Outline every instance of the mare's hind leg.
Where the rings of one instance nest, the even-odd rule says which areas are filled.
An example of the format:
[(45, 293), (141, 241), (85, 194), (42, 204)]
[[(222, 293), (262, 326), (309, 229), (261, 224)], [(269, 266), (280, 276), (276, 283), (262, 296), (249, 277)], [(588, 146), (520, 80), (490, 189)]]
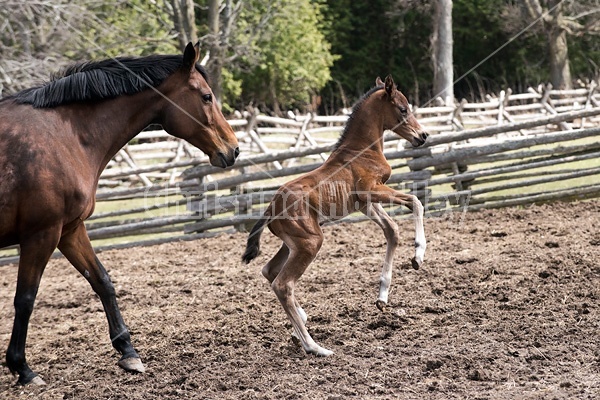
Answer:
[(75, 230), (64, 236), (60, 241), (58, 248), (73, 265), (88, 281), (95, 292), (99, 296), (102, 303), (108, 320), (110, 337), (113, 346), (122, 356), (118, 363), (119, 366), (128, 371), (144, 373), (145, 369), (137, 353), (132, 346), (129, 332), (124, 322), (117, 304), (114, 287), (105, 269), (96, 256), (90, 242), (84, 225), (80, 224)]
[(28, 326), (42, 275), (46, 265), (56, 247), (60, 237), (60, 228), (56, 228), (37, 233), (21, 242), (21, 253), (19, 264), (16, 293), (14, 300), (15, 315), (12, 333), (6, 355), (7, 366), (11, 372), (19, 374), (18, 383), (24, 385), (30, 383), (40, 385), (46, 384), (39, 376), (30, 369), (26, 361), (25, 349)]
[[(284, 243), (283, 243), (278, 251), (268, 263), (263, 267), (262, 272), (263, 276), (271, 283), (272, 283), (279, 273), (287, 260), (289, 255), (289, 250), (288, 246)], [(301, 306), (296, 302), (296, 307), (304, 324), (306, 324), (307, 320), (307, 316), (305, 312)], [(293, 336), (299, 339), (293, 332)]]
[(393, 220), (385, 211), (380, 203), (369, 203), (363, 211), (369, 218), (382, 228), (387, 242), (386, 253), (381, 275), (380, 282), (379, 296), (375, 304), (383, 312), (387, 304), (392, 277), (393, 267), (393, 260), (395, 251), (399, 243), (399, 237), (398, 226)]
[(333, 352), (318, 345), (312, 338), (306, 328), (301, 314), (298, 309), (294, 293), (295, 284), (305, 271), (308, 266), (315, 258), (323, 242), (323, 235), (319, 227), (302, 227), (296, 222), (286, 221), (287, 223), (285, 227), (271, 225), (272, 231), (285, 241), (289, 249), (289, 254), (279, 273), (272, 282), (272, 287), (287, 315), (292, 324), (295, 335), (300, 341), (306, 353), (322, 356), (330, 356)]

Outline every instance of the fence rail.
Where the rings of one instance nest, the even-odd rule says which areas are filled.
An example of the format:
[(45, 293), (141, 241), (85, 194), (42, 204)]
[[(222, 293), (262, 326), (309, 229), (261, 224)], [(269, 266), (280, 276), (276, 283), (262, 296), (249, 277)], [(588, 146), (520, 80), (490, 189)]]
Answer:
[[(527, 93), (513, 94), (508, 90), (481, 103), (462, 102), (452, 107), (436, 105), (414, 109), (417, 118), (431, 135), (424, 147), (410, 148), (389, 131), (385, 137), (384, 152), (394, 171), (387, 184), (418, 195), (431, 215), (459, 208), (471, 210), (571, 198), (600, 197), (600, 94), (596, 92), (597, 84), (593, 82), (586, 87), (569, 91), (557, 91), (548, 86), (528, 89)], [(128, 244), (103, 244), (100, 240), (127, 237), (131, 245), (157, 243), (173, 240), (188, 240), (221, 232), (247, 228), (270, 200), (279, 185), (295, 176), (316, 169), (328, 155), (347, 121), (348, 115), (326, 116), (288, 114), (289, 118), (269, 117), (254, 110), (229, 121), (235, 131), (242, 148), (242, 155), (233, 167), (223, 170), (209, 165), (206, 156), (185, 142), (172, 138), (162, 131), (143, 132), (118, 153), (101, 176), (97, 199), (99, 211), (86, 222), (89, 234), (97, 248), (121, 247)], [(14, 262), (14, 253), (0, 258), (0, 263)], [(392, 214), (400, 215), (405, 212), (395, 206), (387, 210)]]

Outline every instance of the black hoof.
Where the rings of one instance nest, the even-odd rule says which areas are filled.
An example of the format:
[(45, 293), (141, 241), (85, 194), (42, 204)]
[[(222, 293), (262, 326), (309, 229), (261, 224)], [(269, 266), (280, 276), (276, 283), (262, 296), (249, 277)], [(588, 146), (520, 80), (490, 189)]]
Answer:
[(386, 310), (387, 304), (384, 302), (380, 300), (378, 300), (374, 303), (381, 312), (386, 312)]
[(420, 267), (419, 263), (417, 262), (415, 258), (412, 258), (411, 261), (413, 269), (418, 270)]

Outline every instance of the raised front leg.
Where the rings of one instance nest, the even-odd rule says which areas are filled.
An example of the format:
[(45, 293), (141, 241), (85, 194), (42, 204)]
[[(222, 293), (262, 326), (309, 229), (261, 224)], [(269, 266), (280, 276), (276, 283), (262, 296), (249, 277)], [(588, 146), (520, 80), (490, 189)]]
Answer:
[(360, 196), (360, 200), (368, 203), (391, 203), (405, 206), (413, 212), (413, 217), (415, 221), (415, 256), (411, 261), (414, 269), (418, 269), (423, 264), (426, 247), (426, 242), (423, 219), (424, 209), (421, 203), (417, 197), (412, 195), (402, 193), (392, 189), (384, 185), (378, 185), (373, 187), (367, 192)]
[(11, 372), (18, 374), (18, 383), (24, 385), (29, 383), (40, 385), (46, 384), (38, 375), (31, 370), (26, 361), (25, 348), (29, 322), (33, 309), (41, 278), (46, 265), (52, 253), (56, 248), (60, 234), (60, 228), (53, 228), (28, 237), (25, 241), (21, 242), (21, 254), (19, 264), (16, 293), (14, 300), (15, 315), (12, 333), (6, 355), (7, 366)]
[(391, 284), (393, 269), (393, 260), (395, 251), (399, 243), (399, 239), (398, 226), (384, 210), (380, 203), (375, 203), (371, 202), (361, 211), (383, 229), (387, 244), (386, 253), (381, 275), (380, 282), (379, 296), (375, 304), (382, 311), (384, 311), (388, 301), (389, 291)]
[(144, 372), (145, 368), (131, 343), (130, 334), (124, 322), (117, 304), (114, 287), (105, 269), (96, 256), (92, 247), (83, 223), (72, 232), (62, 238), (58, 246), (60, 250), (73, 265), (88, 281), (95, 292), (99, 296), (105, 311), (109, 326), (109, 334), (113, 346), (122, 356), (117, 364), (127, 371), (136, 372)]

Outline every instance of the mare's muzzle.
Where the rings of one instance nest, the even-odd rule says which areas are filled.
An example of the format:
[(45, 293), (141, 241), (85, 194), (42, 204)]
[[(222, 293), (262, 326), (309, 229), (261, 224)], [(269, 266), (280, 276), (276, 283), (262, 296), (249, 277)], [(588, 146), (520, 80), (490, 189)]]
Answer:
[(239, 146), (230, 151), (226, 154), (222, 152), (218, 152), (216, 156), (210, 160), (211, 164), (218, 167), (225, 168), (234, 165), (236, 159), (240, 153)]
[(415, 147), (417, 147), (421, 146), (425, 143), (427, 138), (429, 135), (425, 132), (424, 131), (422, 132), (417, 133), (415, 137), (411, 144)]

